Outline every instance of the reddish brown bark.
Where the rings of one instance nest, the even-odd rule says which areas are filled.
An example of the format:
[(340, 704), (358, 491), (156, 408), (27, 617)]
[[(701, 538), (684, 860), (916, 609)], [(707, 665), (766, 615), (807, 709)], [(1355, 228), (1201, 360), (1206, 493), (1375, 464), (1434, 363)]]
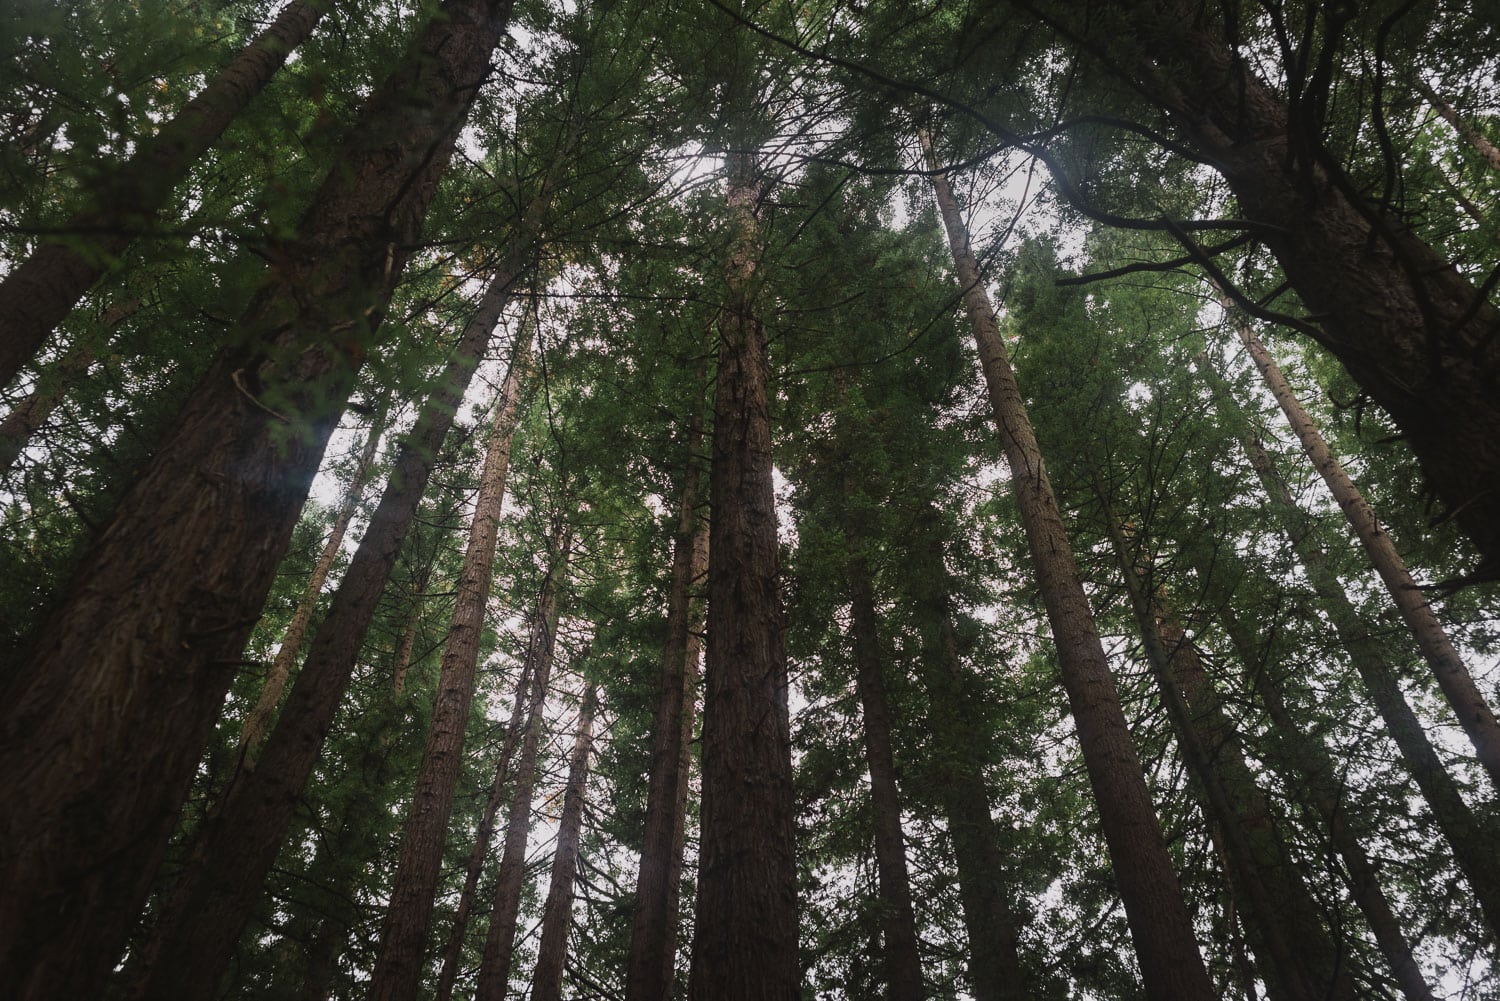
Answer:
[(674, 539), (666, 631), (653, 732), (653, 751), (625, 989), (627, 1001), (650, 1001), (671, 996), (676, 955), (679, 901), (698, 658), (700, 654), (701, 602), (694, 601), (694, 592), (708, 568), (708, 521), (700, 514), (698, 455), (703, 435), (701, 415), (690, 426), (676, 532)]
[(447, 637), (427, 740), (401, 838), (401, 849), (369, 992), (370, 1001), (402, 1001), (415, 997), (419, 987), (451, 809), (462, 762), (462, 752), (477, 676), (479, 650), (493, 578), (500, 518), (523, 381), (527, 375), (529, 328), (524, 330), (496, 402), (495, 413)]
[[(507, 817), (506, 835), (485, 944), (475, 988), (475, 1001), (504, 1001), (508, 986), (525, 869), (527, 842), (531, 827), (531, 814), (546, 699), (555, 654), (560, 592), (567, 578), (572, 539), (571, 526), (564, 526), (553, 563), (542, 587), (533, 619), (526, 657), (534, 676), (526, 726), (515, 773), (515, 782)], [(587, 657), (586, 650), (578, 655), (580, 660)]]
[(592, 747), (594, 718), (598, 702), (597, 688), (589, 686), (582, 703), (575, 741), (570, 758), (568, 776), (548, 893), (544, 906), (537, 960), (532, 982), (531, 1001), (560, 1001), (580, 845), (589, 757)]
[(291, 0), (265, 29), (153, 136), (142, 140), (129, 160), (110, 171), (92, 196), (92, 205), (61, 224), (66, 240), (43, 244), (0, 281), (0, 376), (0, 385), (8, 384), (38, 351), (50, 333), (136, 236), (149, 228), (193, 163), (216, 142), (231, 122), (269, 82), (293, 50), (309, 36), (334, 0)]
[(711, 513), (707, 660), (701, 754), (702, 790), (699, 864), (689, 994), (693, 1001), (795, 1001), (801, 997), (788, 688), (770, 435), (767, 341), (754, 304), (760, 182), (753, 153), (730, 153), (728, 175), (730, 259), (725, 269), (730, 299), (721, 316), (710, 479)]
[(240, 770), (202, 832), (197, 858), (181, 876), (144, 951), (145, 997), (165, 1001), (194, 1001), (212, 996), (286, 833), (303, 790), (314, 768), (401, 547), (414, 520), (444, 440), (510, 294), (513, 274), (507, 271), (492, 280), (394, 462), (389, 482), (348, 567), (255, 767)]
[(286, 242), (243, 316), (146, 468), (98, 536), (40, 635), (35, 651), (0, 698), (0, 796), (8, 805), (1, 822), (0, 977), (18, 999), (96, 997), (141, 909), (237, 663), (287, 545), (328, 439), (412, 249), (420, 243), (423, 220), (507, 18), (510, 0), (449, 0), (388, 79), (374, 91), (293, 239)]
[(1196, 945), (1192, 926), (1143, 775), (1056, 500), (968, 238), (960, 210), (944, 173), (940, 172), (929, 136), (921, 136), (943, 224), (946, 230), (998, 429), (1001, 435), (1037, 579), (1057, 649), (1061, 678), (1069, 703), (1147, 992), (1155, 996), (1210, 1001), (1216, 994)]

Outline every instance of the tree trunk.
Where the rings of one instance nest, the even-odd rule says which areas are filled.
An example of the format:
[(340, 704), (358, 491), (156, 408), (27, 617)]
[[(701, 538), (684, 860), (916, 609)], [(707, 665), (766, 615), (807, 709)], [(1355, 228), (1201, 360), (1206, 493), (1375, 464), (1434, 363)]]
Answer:
[[(545, 703), (554, 659), (559, 608), (559, 593), (567, 577), (572, 540), (571, 527), (559, 527), (561, 535), (555, 558), (539, 595), (526, 655), (533, 677), (527, 721), (515, 775), (515, 783), (508, 812), (506, 834), (486, 939), (475, 990), (475, 1001), (504, 1001), (507, 991), (525, 872), (525, 865)], [(580, 659), (588, 657), (586, 651), (579, 654)]]
[(1300, 869), (1281, 836), (1267, 798), (1247, 763), (1240, 738), (1194, 646), (1179, 622), (1167, 610), (1147, 554), (1144, 565), (1133, 553), (1101, 483), (1095, 481), (1095, 493), (1104, 509), (1109, 534), (1158, 689), (1176, 732), (1187, 765), (1202, 798), (1204, 811), (1217, 831), (1229, 868), (1231, 889), (1241, 897), (1241, 911), (1271, 999), (1294, 1001), (1354, 1001), (1355, 987), (1347, 965), (1323, 922), (1319, 906), (1300, 876)]
[(1011, 471), (1011, 478), (1057, 650), (1063, 685), (1067, 694), (1147, 992), (1153, 996), (1209, 1001), (1216, 993), (1197, 948), (1190, 917), (1160, 829), (1103, 648), (1083, 588), (1078, 568), (999, 329), (969, 244), (967, 231), (945, 174), (939, 171), (931, 140), (924, 131), (921, 137), (995, 416)]
[(385, 411), (383, 405), (371, 427), (327, 540), (290, 623), (287, 628), (258, 698), (244, 724), (239, 737), (238, 752), (242, 760), (256, 756), (272, 720), (322, 593), (323, 586), (340, 550), (349, 525), (362, 499), (385, 422)]
[(148, 466), (97, 538), (39, 637), (35, 651), (0, 697), (0, 796), (8, 805), (1, 821), (0, 977), (18, 999), (97, 997), (146, 898), (247, 638), (273, 580), (327, 442), (411, 249), (419, 245), (423, 220), (508, 17), (510, 0), (448, 0), (392, 76), (369, 97), (340, 157), (233, 332)]
[(427, 741), (401, 839), (401, 850), (369, 993), (370, 1001), (406, 1001), (417, 996), (453, 799), (461, 767), (464, 742), (477, 676), (479, 650), (493, 578), (499, 525), (522, 386), (527, 374), (529, 328), (522, 329), (518, 348), (497, 399), (494, 418), (445, 647)]
[(432, 568), (429, 563), (420, 573), (412, 588), (412, 598), (413, 606), (397, 648), (392, 675), (393, 692), (398, 696), (404, 693), (408, 674), (411, 666), (418, 632), (422, 617), (422, 607)]
[(560, 1001), (565, 960), (572, 915), (572, 909), (582, 827), (589, 756), (592, 750), (593, 724), (598, 699), (597, 688), (590, 684), (583, 701), (577, 726), (578, 730), (569, 763), (568, 777), (548, 893), (544, 907), (538, 955), (530, 997), (532, 1001)]
[(292, 0), (265, 29), (152, 137), (141, 140), (130, 160), (107, 172), (91, 198), (92, 204), (62, 223), (63, 240), (42, 244), (0, 281), (0, 377), (0, 387), (10, 383), (89, 288), (139, 234), (148, 230), (190, 168), (219, 138), (236, 116), (254, 99), (285, 62), (290, 53), (310, 35), (334, 0)]
[(437, 984), (434, 994), (435, 1001), (449, 1001), (458, 975), (464, 941), (484, 864), (493, 835), (495, 820), (504, 797), (511, 766), (526, 718), (525, 713), (530, 701), (528, 697), (533, 661), (529, 658), (523, 665), (518, 679), (511, 715), (506, 728), (504, 741), (484, 810), (470, 850), (465, 878), (441, 959)]
[(1287, 708), (1278, 676), (1255, 652), (1254, 645), (1230, 604), (1221, 610), (1225, 628), (1273, 726), (1275, 738), (1282, 748), (1281, 757), (1292, 774), (1289, 787), (1302, 793), (1317, 813), (1344, 865), (1351, 894), (1372, 929), (1378, 945), (1407, 1001), (1434, 1001), (1432, 992), (1414, 958), (1411, 946), (1381, 886), (1379, 870), (1347, 822), (1347, 812), (1341, 803), (1343, 785), (1322, 741), (1297, 722)]
[(333, 598), (258, 762), (238, 773), (200, 835), (200, 859), (178, 878), (151, 944), (143, 950), (150, 982), (143, 996), (151, 1001), (198, 1001), (212, 997), (284, 839), (303, 789), (312, 773), (402, 545), (415, 518), (444, 441), (510, 294), (515, 273), (506, 271), (494, 276), (395, 460), (389, 482)]
[(1372, 635), (1343, 589), (1325, 553), (1313, 537), (1308, 518), (1296, 504), (1261, 444), (1253, 440), (1243, 443), (1275, 509), (1283, 516), (1291, 542), (1314, 590), (1363, 683), (1440, 830), (1448, 842), (1458, 867), (1470, 884), (1492, 941), (1500, 931), (1500, 876), (1492, 862), (1500, 853), (1500, 841), (1490, 827), (1482, 825), (1465, 803), (1451, 774), (1446, 770), (1400, 688), (1395, 671), (1387, 661), (1377, 638)]
[(1416, 641), (1421, 652), (1495, 788), (1500, 792), (1500, 726), (1422, 591), (1415, 584), (1393, 542), (1293, 392), (1276, 363), (1243, 316), (1235, 316), (1236, 330), (1313, 464), (1344, 513)]
[(1491, 170), (1500, 171), (1500, 149), (1470, 122), (1461, 116), (1453, 106), (1445, 100), (1418, 75), (1414, 75), (1414, 87), (1426, 102), (1476, 151)]
[(40, 375), (35, 386), (0, 422), (0, 474), (11, 469), (30, 443), (36, 432), (41, 429), (73, 384), (87, 373), (95, 361), (95, 353), (88, 344), (80, 342), (72, 346), (64, 356)]
[(726, 271), (729, 300), (721, 315), (710, 481), (711, 518), (707, 657), (701, 751), (702, 787), (699, 865), (689, 992), (692, 1001), (795, 1001), (801, 996), (789, 707), (769, 416), (767, 340), (754, 305), (761, 183), (754, 154), (736, 151), (728, 155), (729, 259)]
[(1463, 275), (1396, 216), (1357, 190), (1300, 106), (1294, 114), (1194, 0), (1152, 4), (1118, 1), (1116, 17), (1095, 17), (1116, 32), (1110, 43), (1134, 45), (1131, 70), (1138, 87), (1169, 112), (1178, 128), (1226, 180), (1243, 217), (1257, 224), (1257, 236), (1274, 254), (1321, 330), (1317, 340), (1340, 360), (1357, 383), (1392, 417), (1421, 463), (1428, 486), (1477, 546), (1482, 558), (1476, 577), (1500, 576), (1500, 400), (1494, 374), (1500, 370), (1500, 311)]
[(869, 569), (859, 548), (858, 536), (848, 532), (847, 572), (852, 606), (851, 628), (857, 668), (855, 682), (863, 717), (863, 736), (871, 785), (877, 877), (880, 897), (879, 909), (884, 946), (882, 954), (889, 1001), (920, 1001), (926, 996), (901, 823), (901, 805), (891, 740), (891, 713), (886, 699), (882, 660), (879, 645), (879, 624)]
[(701, 408), (689, 429), (677, 528), (674, 540), (666, 630), (653, 735), (653, 751), (629, 952), (625, 1001), (654, 1001), (672, 997), (677, 939), (679, 901), (698, 658), (700, 654), (701, 602), (693, 600), (708, 563), (708, 521), (700, 513), (698, 457), (703, 435)]

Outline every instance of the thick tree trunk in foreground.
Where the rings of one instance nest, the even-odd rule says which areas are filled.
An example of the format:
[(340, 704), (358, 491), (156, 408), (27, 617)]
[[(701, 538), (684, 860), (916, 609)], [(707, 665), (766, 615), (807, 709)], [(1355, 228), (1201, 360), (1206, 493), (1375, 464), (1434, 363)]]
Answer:
[(1351, 894), (1366, 919), (1406, 1001), (1434, 1001), (1432, 992), (1414, 958), (1411, 946), (1381, 885), (1379, 870), (1348, 823), (1343, 784), (1322, 740), (1305, 729), (1287, 708), (1277, 670), (1255, 653), (1255, 646), (1229, 604), (1222, 608), (1225, 629), (1273, 726), (1275, 739), (1283, 747), (1280, 757), (1291, 774), (1288, 785), (1315, 809), (1344, 865)]
[[(527, 717), (507, 819), (506, 835), (482, 958), (475, 989), (475, 1001), (504, 1001), (508, 986), (521, 899), (541, 737), (544, 721), (543, 715), (556, 649), (556, 634), (559, 617), (559, 593), (567, 580), (572, 541), (572, 526), (561, 526), (555, 558), (541, 589), (531, 627), (526, 657), (533, 679)], [(589, 655), (586, 650), (577, 654), (580, 661)]]
[(689, 990), (691, 1001), (794, 1001), (801, 997), (789, 706), (769, 417), (767, 339), (754, 307), (760, 183), (753, 153), (729, 154), (730, 259), (726, 271), (730, 300), (722, 312), (711, 459), (708, 636), (701, 752), (702, 790), (699, 867)]
[(143, 905), (237, 663), (287, 545), (328, 439), (411, 251), (419, 244), (425, 215), (509, 14), (509, 0), (448, 0), (395, 71), (369, 98), (340, 156), (232, 334), (147, 467), (82, 561), (30, 658), (0, 698), (0, 798), (8, 805), (0, 822), (0, 979), (17, 999), (96, 997)]
[(362, 499), (384, 426), (385, 413), (383, 407), (370, 427), (366, 441), (325, 544), (282, 639), (281, 644), (269, 670), (263, 687), (241, 730), (238, 751), (242, 757), (253, 757), (258, 751), (274, 715), (322, 593), (323, 586), (340, 550), (349, 525)]
[(1392, 540), (1303, 407), (1274, 360), (1242, 315), (1233, 317), (1236, 330), (1277, 401), (1308, 456), (1339, 505), (1400, 612), (1440, 688), (1474, 748), (1494, 787), (1500, 792), (1500, 726), (1424, 594), (1414, 582)]
[(513, 284), (512, 272), (495, 275), (395, 459), (387, 486), (344, 575), (258, 761), (239, 772), (201, 834), (201, 858), (179, 877), (144, 956), (150, 983), (144, 995), (152, 1001), (195, 1001), (212, 997), (279, 850), (350, 679), (370, 625), (468, 385), (490, 341)]
[(945, 227), (995, 415), (1059, 659), (1060, 668), (1113, 866), (1148, 994), (1185, 1001), (1210, 1001), (1216, 993), (1199, 953), (1192, 926), (1143, 775), (1056, 500), (968, 238), (962, 215), (944, 173), (939, 173), (930, 138), (921, 135), (942, 220)]
[(592, 750), (593, 726), (598, 699), (597, 687), (590, 685), (582, 702), (575, 741), (569, 763), (568, 776), (548, 893), (544, 906), (537, 962), (532, 982), (531, 1001), (560, 1001), (568, 936), (571, 926), (574, 885), (577, 870), (584, 808), (589, 756)]
[(1414, 780), (1474, 894), (1491, 940), (1500, 940), (1500, 875), (1493, 862), (1500, 853), (1500, 840), (1489, 826), (1481, 824), (1463, 799), (1454, 780), (1441, 761), (1401, 689), (1394, 670), (1342, 586), (1325, 553), (1317, 543), (1307, 516), (1296, 504), (1260, 442), (1252, 440), (1243, 443), (1273, 505), (1283, 519), (1288, 535), (1314, 590), (1400, 754), (1405, 768)]
[(702, 610), (694, 595), (708, 569), (709, 522), (699, 511), (699, 476), (696, 457), (702, 442), (702, 419), (697, 416), (688, 430), (687, 455), (674, 542), (665, 639), (653, 733), (653, 753), (631, 935), (626, 986), (626, 1001), (654, 1001), (672, 996), (677, 942), (682, 862), (698, 661), (701, 651)]
[(44, 243), (0, 281), (0, 386), (9, 384), (88, 289), (140, 232), (148, 230), (188, 170), (275, 75), (292, 51), (308, 37), (334, 0), (292, 0), (265, 29), (152, 137), (142, 140), (131, 159), (108, 172), (92, 196), (93, 204), (62, 223), (63, 241)]
[[(462, 763), (462, 753), (477, 676), (479, 650), (494, 573), (499, 525), (528, 354), (523, 346), (516, 351), (498, 398), (450, 623), (427, 740), (402, 834), (401, 850), (369, 993), (370, 1001), (407, 1001), (418, 994), (453, 798)], [(531, 334), (524, 326), (519, 336), (524, 347)]]
[(1109, 534), (1152, 670), (1186, 761), (1223, 849), (1232, 893), (1241, 898), (1241, 912), (1271, 998), (1292, 1001), (1354, 1000), (1356, 990), (1348, 967), (1324, 925), (1320, 911), (1280, 833), (1269, 802), (1247, 762), (1240, 738), (1193, 644), (1179, 622), (1168, 613), (1146, 556), (1145, 566), (1134, 554), (1100, 484), (1096, 483), (1096, 493), (1108, 519)]

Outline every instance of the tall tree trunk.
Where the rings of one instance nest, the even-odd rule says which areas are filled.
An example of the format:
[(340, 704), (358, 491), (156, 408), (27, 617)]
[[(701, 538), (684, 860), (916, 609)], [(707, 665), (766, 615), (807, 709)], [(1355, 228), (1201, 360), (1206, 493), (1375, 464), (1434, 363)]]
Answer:
[(920, 1001), (926, 996), (901, 823), (902, 810), (891, 738), (891, 713), (886, 699), (883, 664), (879, 646), (879, 623), (869, 569), (861, 551), (858, 533), (846, 531), (849, 549), (846, 563), (852, 607), (851, 627), (856, 664), (855, 686), (862, 710), (865, 753), (870, 777), (883, 949), (884, 972), (890, 1001)]
[(779, 555), (772, 469), (766, 334), (754, 308), (761, 181), (753, 152), (728, 154), (729, 259), (726, 271), (729, 300), (721, 315), (717, 381), (711, 454), (708, 637), (701, 753), (702, 783), (699, 866), (689, 991), (692, 1001), (794, 1001), (801, 996), (797, 909), (793, 793), (784, 616), (779, 591)]
[(362, 499), (385, 422), (385, 409), (383, 404), (369, 430), (366, 441), (346, 490), (329, 535), (283, 637), (262, 689), (241, 730), (237, 750), (242, 759), (255, 756), (270, 725), (322, 593), (323, 586), (342, 546), (345, 534)]
[(418, 511), (429, 480), (468, 385), (490, 341), (513, 285), (514, 271), (495, 275), (395, 459), (387, 487), (344, 575), (258, 761), (237, 773), (201, 834), (199, 858), (177, 880), (151, 943), (144, 949), (147, 987), (143, 996), (154, 1001), (198, 1001), (212, 997), (286, 834), (301, 794), (315, 766), (398, 555)]
[(1120, 0), (1092, 12), (1092, 23), (1110, 32), (1112, 51), (1131, 50), (1120, 63), (1142, 91), (1168, 111), (1180, 132), (1226, 180), (1244, 218), (1257, 225), (1256, 236), (1273, 252), (1319, 328), (1318, 341), (1341, 361), (1355, 381), (1392, 417), (1421, 464), (1428, 485), (1476, 545), (1483, 559), (1478, 577), (1500, 576), (1500, 399), (1494, 376), (1500, 369), (1500, 308), (1390, 210), (1358, 189), (1322, 138), (1313, 100), (1289, 108), (1197, 0), (1155, 3)]
[(528, 658), (523, 664), (517, 684), (511, 715), (507, 725), (503, 744), (484, 810), (470, 850), (464, 882), (441, 957), (437, 984), (434, 994), (435, 1001), (449, 1001), (457, 979), (465, 936), (476, 896), (478, 885), (493, 835), (495, 819), (502, 804), (512, 763), (526, 720), (526, 709), (530, 702), (528, 696), (534, 659)]
[[(504, 1001), (507, 991), (525, 872), (525, 864), (545, 705), (555, 653), (560, 593), (567, 577), (572, 541), (572, 526), (559, 526), (560, 535), (554, 560), (539, 595), (526, 655), (533, 674), (530, 703), (507, 819), (506, 834), (486, 939), (475, 990), (475, 1001)], [(578, 655), (581, 660), (588, 656), (586, 650)]]
[(1424, 81), (1419, 74), (1414, 74), (1413, 81), (1414, 87), (1422, 97), (1481, 157), (1490, 170), (1500, 171), (1500, 149), (1470, 122), (1459, 114), (1456, 109)]
[(1220, 617), (1274, 729), (1274, 736), (1283, 749), (1279, 756), (1291, 774), (1290, 786), (1301, 793), (1319, 817), (1343, 863), (1352, 896), (1365, 917), (1406, 1001), (1433, 1001), (1434, 996), (1413, 956), (1412, 948), (1381, 885), (1379, 871), (1348, 822), (1342, 794), (1343, 785), (1324, 744), (1288, 711), (1277, 673), (1255, 651), (1255, 646), (1230, 604), (1223, 605)]
[(708, 521), (700, 511), (700, 479), (697, 457), (703, 438), (701, 407), (690, 424), (673, 552), (665, 639), (653, 732), (653, 751), (628, 960), (626, 1001), (655, 1001), (672, 996), (679, 917), (678, 913), (698, 660), (700, 655), (701, 605), (693, 595), (708, 567)]
[(1278, 403), (1312, 463), (1344, 513), (1411, 632), (1421, 652), (1493, 784), (1500, 792), (1500, 726), (1422, 591), (1415, 584), (1391, 538), (1293, 392), (1276, 363), (1243, 316), (1236, 315), (1232, 318), (1237, 332)]
[(422, 608), (432, 568), (430, 564), (419, 573), (412, 589), (412, 609), (398, 645), (392, 675), (392, 683), (395, 694), (400, 695), (404, 693), (408, 674), (412, 663), (417, 635), (422, 620)]
[(1270, 996), (1298, 1001), (1352, 1001), (1356, 990), (1348, 967), (1323, 922), (1319, 906), (1300, 875), (1300, 869), (1280, 834), (1268, 800), (1246, 760), (1240, 738), (1191, 640), (1164, 603), (1162, 582), (1154, 580), (1150, 556), (1136, 557), (1110, 504), (1103, 484), (1096, 479), (1094, 486), (1151, 667), (1190, 772), (1203, 799), (1204, 810), (1217, 831), (1229, 869), (1231, 889), (1242, 897), (1240, 908)]
[(1309, 580), (1398, 750), (1402, 759), (1452, 851), (1459, 869), (1469, 882), (1492, 940), (1500, 933), (1500, 873), (1492, 863), (1500, 852), (1500, 839), (1491, 827), (1481, 823), (1464, 801), (1452, 776), (1443, 764), (1401, 690), (1394, 670), (1343, 588), (1312, 532), (1307, 515), (1299, 508), (1259, 441), (1250, 439), (1244, 443), (1274, 509), (1278, 511)]
[(585, 695), (580, 712), (574, 746), (570, 757), (567, 783), (548, 892), (544, 906), (537, 962), (532, 981), (531, 1001), (560, 1001), (565, 960), (572, 915), (572, 909), (584, 810), (588, 762), (592, 747), (594, 718), (598, 700), (597, 688), (591, 684)]
[[(370, 1001), (406, 1001), (417, 996), (453, 799), (462, 763), (462, 754), (476, 681), (480, 645), (493, 578), (499, 525), (523, 381), (527, 373), (527, 352), (523, 347), (516, 352), (497, 399), (494, 418), (445, 647), (427, 741), (401, 838), (401, 849), (369, 992)], [(518, 335), (525, 346), (531, 335), (527, 327)]]
[(265, 29), (153, 136), (142, 140), (129, 160), (109, 171), (91, 197), (91, 204), (61, 224), (65, 239), (44, 243), (0, 281), (0, 384), (9, 384), (89, 288), (141, 231), (148, 231), (187, 171), (276, 74), (292, 51), (308, 37), (335, 0), (291, 0)]
[(41, 373), (32, 389), (0, 422), (0, 473), (9, 471), (75, 383), (86, 375), (96, 360), (95, 348), (89, 342), (79, 340), (63, 356)]
[(1109, 666), (1082, 585), (1081, 578), (1026, 410), (972, 251), (962, 216), (945, 174), (940, 171), (930, 137), (921, 135), (941, 216), (945, 226), (1027, 537), (1039, 586), (1047, 612), (1072, 713), (1147, 992), (1155, 996), (1209, 1001), (1216, 993), (1197, 948), (1190, 917), (1159, 826)]
[(395, 71), (368, 99), (341, 155), (228, 340), (149, 464), (97, 538), (39, 637), (35, 651), (0, 698), (0, 796), (8, 805), (1, 821), (0, 978), (22, 1000), (97, 996), (146, 897), (247, 638), (265, 599), (334, 425), (412, 248), (418, 247), (425, 215), (508, 17), (510, 0), (448, 0)]

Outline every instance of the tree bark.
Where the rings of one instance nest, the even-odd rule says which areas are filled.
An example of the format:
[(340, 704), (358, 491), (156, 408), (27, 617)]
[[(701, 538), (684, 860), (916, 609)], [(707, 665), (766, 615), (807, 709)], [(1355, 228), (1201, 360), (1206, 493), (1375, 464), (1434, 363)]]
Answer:
[[(545, 703), (555, 654), (557, 625), (559, 618), (559, 594), (567, 578), (572, 541), (571, 526), (560, 526), (556, 556), (541, 590), (532, 623), (526, 658), (532, 669), (533, 682), (527, 718), (507, 820), (506, 834), (487, 934), (475, 990), (475, 1001), (504, 1001), (507, 992), (523, 883)], [(587, 658), (586, 651), (577, 656)]]
[(393, 692), (398, 696), (404, 693), (408, 674), (412, 663), (417, 635), (422, 617), (422, 608), (432, 568), (430, 564), (422, 570), (414, 584), (412, 591), (413, 606), (397, 648), (392, 675)]
[(1414, 78), (1414, 87), (1426, 102), (1476, 151), (1491, 170), (1500, 171), (1500, 149), (1469, 121), (1461, 116), (1453, 106), (1445, 100), (1417, 74)]
[(1500, 726), (1422, 591), (1417, 587), (1389, 534), (1383, 529), (1373, 511), (1295, 395), (1278, 366), (1243, 316), (1234, 316), (1235, 328), (1311, 461), (1339, 505), (1387, 589), (1496, 790), (1500, 792)]
[(410, 253), (419, 244), (423, 220), (509, 14), (509, 0), (448, 0), (392, 75), (369, 97), (345, 148), (233, 332), (158, 450), (78, 568), (32, 654), (0, 699), (0, 796), (8, 805), (1, 822), (0, 977), (21, 1001), (97, 996), (145, 899), (250, 630), (262, 606), (331, 432)]
[(143, 950), (148, 984), (141, 997), (155, 1001), (196, 1001), (212, 997), (284, 839), (302, 792), (315, 766), (398, 555), (418, 511), (429, 480), (468, 385), (491, 339), (513, 285), (514, 271), (495, 274), (397, 456), (387, 486), (344, 575), (258, 761), (238, 772), (200, 836), (201, 856), (178, 879), (151, 943)]
[(901, 821), (902, 810), (891, 738), (891, 715), (885, 694), (884, 671), (879, 645), (879, 623), (869, 571), (856, 534), (848, 536), (847, 570), (852, 608), (851, 626), (857, 668), (855, 682), (863, 717), (863, 736), (870, 779), (883, 947), (884, 972), (890, 1001), (920, 1001), (926, 996)]
[(701, 602), (694, 600), (695, 592), (708, 568), (708, 520), (701, 515), (698, 459), (703, 433), (701, 409), (690, 426), (672, 561), (665, 640), (653, 732), (653, 751), (628, 961), (625, 1001), (654, 1001), (672, 996), (677, 940), (682, 862), (698, 660), (702, 649), (697, 634), (702, 628)]
[(385, 412), (383, 407), (370, 426), (367, 439), (349, 483), (327, 540), (282, 639), (281, 644), (269, 670), (263, 687), (242, 728), (238, 743), (238, 753), (242, 760), (256, 755), (273, 718), (321, 595), (323, 586), (340, 550), (349, 525), (362, 499), (384, 426)]
[(560, 1001), (565, 960), (572, 915), (572, 909), (582, 827), (589, 756), (592, 750), (593, 726), (598, 700), (597, 687), (590, 685), (583, 700), (574, 746), (570, 757), (568, 777), (548, 893), (544, 906), (538, 955), (532, 983), (531, 1001)]
[(370, 1001), (408, 1001), (418, 993), (454, 793), (461, 768), (463, 747), (477, 676), (479, 650), (493, 578), (499, 526), (522, 385), (527, 374), (529, 329), (523, 327), (518, 348), (497, 399), (494, 418), (444, 652), (427, 741), (401, 838), (401, 850), (369, 991)]
[(88, 207), (63, 222), (64, 241), (43, 243), (0, 281), (0, 384), (8, 385), (39, 350), (50, 332), (64, 319), (91, 286), (140, 233), (148, 231), (187, 171), (276, 74), (292, 51), (308, 37), (335, 0), (291, 0), (265, 29), (153, 136), (142, 140), (131, 158), (105, 174)]
[(761, 181), (753, 153), (728, 154), (729, 259), (726, 270), (729, 300), (721, 315), (710, 481), (711, 514), (707, 659), (701, 753), (702, 783), (699, 865), (689, 990), (692, 1001), (795, 1001), (801, 996), (787, 659), (785, 654), (769, 415), (767, 339), (754, 304)]
[(77, 343), (48, 370), (41, 373), (35, 386), (0, 422), (0, 474), (11, 469), (76, 381), (87, 374), (95, 360), (95, 353), (87, 343)]
[(944, 223), (1006, 457), (1058, 655), (1063, 685), (1066, 691), (1147, 992), (1153, 996), (1209, 1001), (1216, 993), (1197, 948), (1190, 917), (1160, 829), (1103, 648), (1083, 588), (1078, 568), (988, 296), (983, 286), (960, 211), (944, 173), (940, 171), (930, 137), (921, 136), (941, 217)]

